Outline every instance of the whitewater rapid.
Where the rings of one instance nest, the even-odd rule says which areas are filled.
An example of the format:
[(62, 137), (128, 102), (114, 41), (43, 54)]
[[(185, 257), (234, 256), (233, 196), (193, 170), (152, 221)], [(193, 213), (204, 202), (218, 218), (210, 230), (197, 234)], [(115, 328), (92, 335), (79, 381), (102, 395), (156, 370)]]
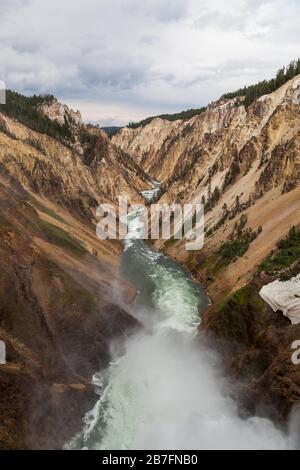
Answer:
[(199, 285), (195, 284), (187, 272), (167, 257), (149, 248), (140, 238), (142, 231), (136, 212), (128, 217), (129, 235), (125, 243), (122, 265), (122, 275), (134, 283), (139, 292), (133, 313), (144, 325), (144, 330), (128, 339), (122, 354), (113, 352), (114, 359), (106, 371), (94, 374), (93, 382), (99, 398), (95, 406), (85, 417), (82, 431), (66, 447), (70, 449), (94, 449), (103, 450), (150, 449), (287, 449), (295, 446), (294, 439), (275, 427), (271, 421), (257, 417), (242, 419), (239, 415), (237, 405), (232, 397), (232, 388), (222, 374), (217, 355), (206, 345), (197, 328), (200, 320), (199, 313), (207, 306), (208, 299)]

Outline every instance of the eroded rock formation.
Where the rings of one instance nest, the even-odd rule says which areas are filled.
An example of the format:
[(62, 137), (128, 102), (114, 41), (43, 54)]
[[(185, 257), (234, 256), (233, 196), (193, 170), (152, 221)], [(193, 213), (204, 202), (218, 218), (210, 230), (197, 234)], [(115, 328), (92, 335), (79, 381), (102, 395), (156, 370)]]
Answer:
[[(6, 342), (6, 364), (0, 366), (0, 449), (59, 449), (81, 427), (83, 414), (94, 405), (96, 397), (90, 385), (92, 374), (106, 366), (110, 357), (110, 341), (128, 335), (139, 324), (130, 314), (130, 304), (135, 294), (134, 289), (121, 279), (118, 272), (121, 244), (116, 241), (98, 241), (95, 230), (95, 212), (98, 204), (104, 202), (116, 204), (119, 194), (126, 194), (131, 202), (142, 202), (140, 191), (149, 187), (148, 178), (129, 156), (112, 145), (104, 133), (98, 129), (84, 126), (79, 117), (56, 101), (42, 109), (52, 119), (62, 122), (68, 116), (72, 121), (73, 145), (68, 145), (49, 136), (35, 131), (4, 114), (0, 115), (1, 126), (0, 137), (0, 254), (1, 262), (0, 285), (0, 340)], [(84, 147), (79, 138), (79, 132), (95, 134), (89, 166), (83, 159)]]
[[(300, 339), (299, 325), (294, 324), (280, 312), (275, 313), (258, 294), (263, 287), (264, 296), (273, 309), (283, 311), (294, 323), (298, 315), (298, 298), (285, 300), (282, 296), (286, 284), (277, 280), (283, 278), (285, 282), (300, 273), (299, 246), (300, 198), (300, 106), (294, 98), (299, 86), (299, 75), (273, 93), (261, 97), (245, 108), (242, 97), (217, 101), (209, 106), (207, 110), (187, 121), (172, 122), (156, 119), (144, 127), (122, 130), (111, 140), (123, 150), (131, 152), (135, 159), (154, 177), (162, 182), (162, 202), (202, 202), (205, 206), (205, 244), (203, 250), (192, 252), (185, 251), (185, 240), (157, 241), (155, 245), (185, 265), (207, 289), (213, 303), (204, 315), (201, 327), (211, 333), (219, 341), (225, 365), (242, 384), (236, 395), (243, 397), (243, 404), (250, 413), (269, 413), (276, 419), (286, 419), (293, 406), (300, 402), (300, 368), (291, 362), (292, 342)], [(293, 279), (293, 295), (298, 296)]]

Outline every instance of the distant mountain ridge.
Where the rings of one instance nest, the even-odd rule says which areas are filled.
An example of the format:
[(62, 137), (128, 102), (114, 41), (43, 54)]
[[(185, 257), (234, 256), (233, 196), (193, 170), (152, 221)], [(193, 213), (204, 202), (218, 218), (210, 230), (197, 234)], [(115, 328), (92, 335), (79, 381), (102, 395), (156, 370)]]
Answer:
[(118, 126), (109, 126), (107, 127), (101, 127), (101, 128), (110, 138), (121, 130), (124, 127)]

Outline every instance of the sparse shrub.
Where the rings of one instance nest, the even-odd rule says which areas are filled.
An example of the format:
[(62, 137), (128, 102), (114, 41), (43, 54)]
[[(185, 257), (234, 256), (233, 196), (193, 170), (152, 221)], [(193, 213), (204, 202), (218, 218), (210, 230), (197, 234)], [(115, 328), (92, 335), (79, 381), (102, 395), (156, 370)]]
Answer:
[(80, 142), (83, 148), (84, 154), (84, 163), (89, 166), (92, 162), (94, 158), (95, 154), (95, 150), (98, 136), (85, 130), (81, 130), (79, 138), (80, 138)]
[(257, 237), (260, 232), (259, 231), (254, 231), (250, 228), (244, 229), (247, 222), (247, 217), (244, 213), (238, 222), (235, 223), (234, 229), (232, 233), (229, 238), (229, 240), (223, 243), (218, 251), (219, 259), (218, 264), (221, 266), (227, 265), (235, 261), (239, 257), (243, 256), (247, 251), (252, 241), (254, 241)]
[(237, 160), (233, 160), (229, 169), (225, 175), (225, 177), (223, 185), (223, 191), (229, 186), (235, 182), (237, 176), (240, 172), (240, 169), (239, 164)]
[(277, 249), (264, 261), (260, 265), (258, 269), (258, 273), (263, 272), (272, 275), (277, 273), (286, 268), (290, 267), (294, 263), (300, 260), (300, 229), (293, 226), (290, 230), (286, 238), (282, 240), (277, 243)]
[(4, 133), (5, 134), (11, 138), (15, 140), (16, 138), (15, 134), (14, 134), (7, 128), (6, 123), (2, 120), (0, 120), (0, 132)]
[(45, 155), (45, 150), (38, 140), (31, 138), (29, 138), (25, 140), (26, 143), (31, 146), (37, 150), (41, 153)]

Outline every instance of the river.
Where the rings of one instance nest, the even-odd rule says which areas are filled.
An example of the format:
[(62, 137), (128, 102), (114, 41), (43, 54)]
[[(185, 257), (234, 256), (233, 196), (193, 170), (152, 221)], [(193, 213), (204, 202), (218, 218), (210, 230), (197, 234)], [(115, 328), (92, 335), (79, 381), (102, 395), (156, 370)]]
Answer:
[(153, 250), (140, 239), (143, 227), (138, 223), (137, 212), (128, 216), (129, 236), (125, 242), (121, 268), (122, 275), (137, 287), (138, 293), (133, 313), (144, 325), (144, 330), (128, 338), (123, 353), (117, 348), (111, 352), (115, 357), (107, 370), (95, 374), (93, 382), (99, 398), (93, 409), (85, 416), (82, 431), (65, 447), (69, 449), (88, 449), (111, 450), (140, 449), (284, 449), (293, 447), (293, 441), (267, 419), (256, 417), (245, 419), (239, 416), (238, 407), (231, 395), (232, 387), (223, 375), (217, 354), (207, 346), (204, 338), (198, 331), (201, 313), (209, 301), (201, 287), (195, 283), (184, 269), (164, 255)]

